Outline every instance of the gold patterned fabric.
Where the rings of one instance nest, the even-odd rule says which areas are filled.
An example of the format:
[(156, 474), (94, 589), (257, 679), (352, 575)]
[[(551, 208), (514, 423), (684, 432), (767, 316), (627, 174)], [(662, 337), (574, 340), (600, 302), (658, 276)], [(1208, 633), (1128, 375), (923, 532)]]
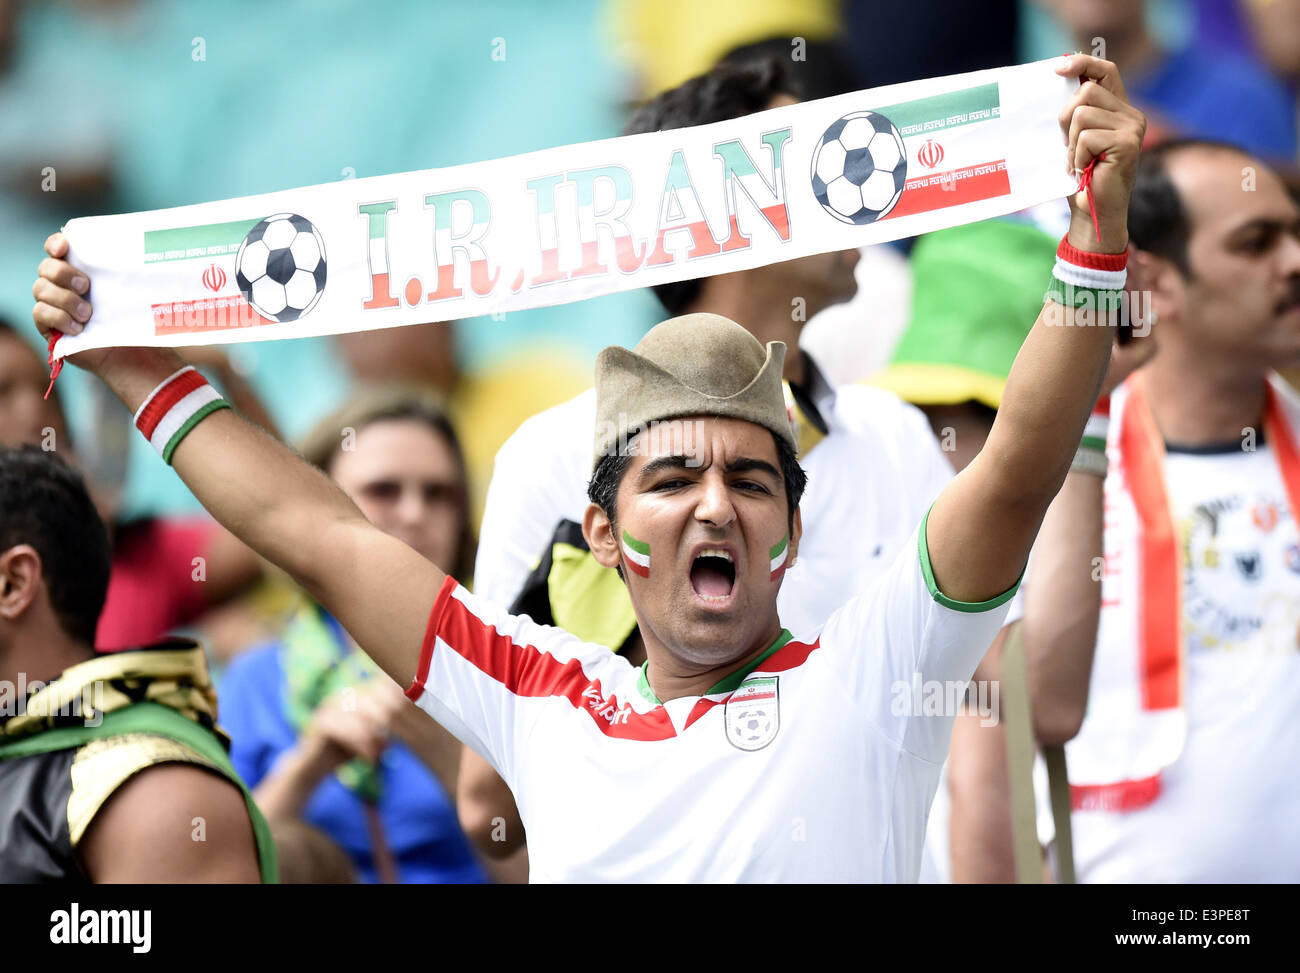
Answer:
[(89, 742), (77, 750), (71, 768), (71, 792), (67, 804), (67, 817), (71, 844), (76, 847), (96, 814), (111, 795), (134, 774), (153, 765), (165, 763), (185, 763), (199, 765), (224, 776), (223, 771), (214, 763), (183, 744), (167, 738), (145, 733), (133, 733)]
[(141, 701), (155, 701), (216, 732), (225, 745), (229, 739), (216, 727), (217, 699), (202, 648), (194, 641), (174, 639), (150, 648), (103, 654), (68, 669), (57, 679), (28, 697), (21, 713), (0, 720), (0, 742), (73, 722), (81, 724), (99, 714), (112, 712)]
[(76, 852), (91, 823), (114, 793), (136, 774), (161, 763), (197, 766), (228, 779), (242, 793), (256, 840), (259, 870), (264, 883), (277, 882), (278, 870), (271, 830), (228, 758), (229, 740), (216, 726), (217, 702), (202, 649), (192, 641), (172, 639), (149, 647), (97, 656), (68, 669), (48, 686), (30, 688), (19, 714), (0, 720), (0, 876), (19, 882), (84, 881), (86, 877)]

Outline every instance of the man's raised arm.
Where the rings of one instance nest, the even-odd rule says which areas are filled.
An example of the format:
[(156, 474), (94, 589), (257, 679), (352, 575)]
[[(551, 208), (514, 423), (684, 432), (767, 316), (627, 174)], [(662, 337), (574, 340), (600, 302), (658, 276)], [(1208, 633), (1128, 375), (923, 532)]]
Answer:
[[(1113, 311), (1066, 307), (1049, 300), (1024, 343), (1009, 376), (995, 423), (982, 452), (936, 499), (927, 522), (927, 545), (936, 587), (949, 598), (960, 602), (982, 602), (997, 597), (1018, 582), (1044, 515), (1067, 474), (1106, 371), (1113, 337)], [(1106, 280), (1104, 255), (1123, 255), (1128, 245), (1127, 208), (1145, 125), (1144, 116), (1129, 104), (1115, 64), (1081, 54), (1064, 58), (1059, 73), (1085, 80), (1059, 115), (1068, 143), (1069, 168), (1081, 171), (1096, 159), (1092, 178), (1100, 241), (1083, 192), (1071, 199), (1072, 220), (1063, 258), (1080, 269), (1070, 271), (1080, 279)]]
[[(289, 573), (348, 629), (365, 651), (403, 688), (413, 683), (429, 613), (446, 575), (408, 546), (371, 525), (348, 497), (327, 477), (268, 434), (226, 409), (203, 418), (180, 442), (171, 457), (172, 465), (203, 506), (224, 526), (260, 554)], [(90, 309), (77, 313), (89, 294), (87, 277), (66, 262), (67, 239), (56, 233), (45, 243), (49, 258), (42, 262), (33, 293), (37, 300), (32, 316), (43, 336), (80, 331)], [(70, 360), (100, 377), (134, 413), (157, 386), (185, 366), (176, 354), (166, 349), (116, 348), (81, 353)]]

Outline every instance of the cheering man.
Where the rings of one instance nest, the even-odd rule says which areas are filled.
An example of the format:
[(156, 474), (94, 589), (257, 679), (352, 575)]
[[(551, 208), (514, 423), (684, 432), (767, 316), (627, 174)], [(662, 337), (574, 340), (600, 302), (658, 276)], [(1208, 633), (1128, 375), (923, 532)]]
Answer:
[[(1083, 308), (1048, 302), (1021, 350), (985, 450), (940, 495), (891, 569), (832, 615), (817, 639), (793, 641), (777, 615), (782, 568), (798, 552), (803, 479), (780, 385), (785, 345), (762, 346), (740, 326), (714, 315), (689, 315), (659, 325), (633, 350), (606, 348), (597, 362), (596, 460), (582, 532), (598, 561), (624, 573), (648, 657), (639, 671), (614, 652), (482, 602), (403, 544), (369, 524), (340, 490), (271, 438), (221, 407), (223, 401), (165, 350), (116, 348), (77, 355), (137, 413), (137, 422), (209, 510), (247, 543), (292, 574), (431, 715), (485, 757), (512, 787), (528, 834), (533, 878), (544, 880), (915, 880), (926, 818), (948, 742), (952, 717), (919, 715), (893, 688), (916, 681), (966, 682), (1000, 625), (1042, 517), (1074, 457), (1106, 366), (1112, 335), (1091, 310), (1123, 286), (1129, 193), (1146, 121), (1130, 106), (1113, 64), (1077, 54), (1063, 60), (1058, 73), (1086, 80), (1060, 113), (1070, 169), (1093, 167), (1097, 233), (1082, 195), (1072, 199), (1072, 226), (1058, 253), (1056, 298), (1087, 298)], [(80, 330), (90, 284), (64, 257), (68, 242), (56, 234), (36, 285), (34, 319), (44, 335)]]
[[(923, 414), (888, 391), (861, 384), (833, 388), (813, 358), (797, 348), (804, 318), (854, 296), (857, 250), (808, 256), (735, 273), (659, 285), (653, 289), (670, 316), (706, 311), (741, 323), (759, 342), (782, 341), (788, 348), (783, 370), (800, 466), (806, 469), (810, 486), (800, 505), (805, 515), (799, 563), (783, 577), (777, 608), (785, 626), (800, 636), (817, 632), (835, 610), (886, 570), (953, 473)], [(497, 453), (480, 531), (474, 578), (475, 593), (541, 623), (558, 625), (586, 640), (610, 645), (638, 666), (646, 656), (627, 590), (614, 572), (599, 569), (583, 541), (581, 523), (587, 505), (597, 393), (592, 389), (526, 420)], [(793, 85), (779, 57), (736, 64), (726, 62), (650, 100), (633, 114), (623, 133), (634, 134), (708, 124), (796, 102)], [(468, 749), (461, 760), (457, 799), (462, 825), (486, 857), (503, 857), (523, 845), (524, 835), (508, 787), (481, 758)]]

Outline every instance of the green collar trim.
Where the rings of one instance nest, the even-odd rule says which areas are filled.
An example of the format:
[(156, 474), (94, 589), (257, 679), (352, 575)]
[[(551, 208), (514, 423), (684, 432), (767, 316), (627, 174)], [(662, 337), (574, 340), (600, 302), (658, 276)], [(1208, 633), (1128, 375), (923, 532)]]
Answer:
[[(704, 696), (722, 695), (733, 692), (753, 671), (789, 642), (793, 636), (787, 629), (782, 629), (775, 641), (765, 650), (743, 667), (726, 676), (705, 692)], [(652, 689), (648, 681), (648, 658), (640, 668), (637, 684), (637, 689), (643, 699), (655, 705), (663, 705), (663, 701), (659, 699)]]
[(933, 574), (928, 551), (927, 528), (929, 509), (927, 509), (920, 526), (918, 537), (919, 559), (925, 582), (933, 600), (939, 604), (950, 609), (970, 613), (979, 613), (988, 611), (1001, 606), (1013, 597), (1023, 580), (1024, 570), (1013, 585), (1003, 593), (983, 602), (965, 602), (952, 599), (939, 590)]

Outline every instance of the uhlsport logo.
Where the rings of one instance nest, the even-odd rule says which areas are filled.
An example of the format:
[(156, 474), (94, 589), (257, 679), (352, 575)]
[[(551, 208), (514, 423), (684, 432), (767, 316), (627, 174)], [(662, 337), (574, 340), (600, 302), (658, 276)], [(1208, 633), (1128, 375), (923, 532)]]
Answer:
[(917, 152), (917, 161), (929, 169), (935, 169), (942, 161), (944, 157), (944, 150), (940, 144), (931, 139), (927, 139)]
[(261, 219), (246, 235), (235, 258), (236, 282), (243, 297), (259, 314), (276, 322), (294, 321), (310, 312), (318, 303), (326, 284), (326, 263), (324, 243), (319, 231), (305, 218), (297, 214), (281, 213)]
[(814, 194), (825, 210), (841, 222), (857, 225), (869, 224), (887, 215), (901, 199), (906, 182), (907, 162), (902, 135), (887, 116), (873, 111), (860, 111), (842, 117), (830, 125), (823, 135), (813, 156), (811, 177)]
[(755, 751), (770, 745), (780, 728), (778, 676), (766, 674), (754, 674), (743, 682), (729, 698), (725, 706), (725, 730), (728, 741), (740, 750)]

